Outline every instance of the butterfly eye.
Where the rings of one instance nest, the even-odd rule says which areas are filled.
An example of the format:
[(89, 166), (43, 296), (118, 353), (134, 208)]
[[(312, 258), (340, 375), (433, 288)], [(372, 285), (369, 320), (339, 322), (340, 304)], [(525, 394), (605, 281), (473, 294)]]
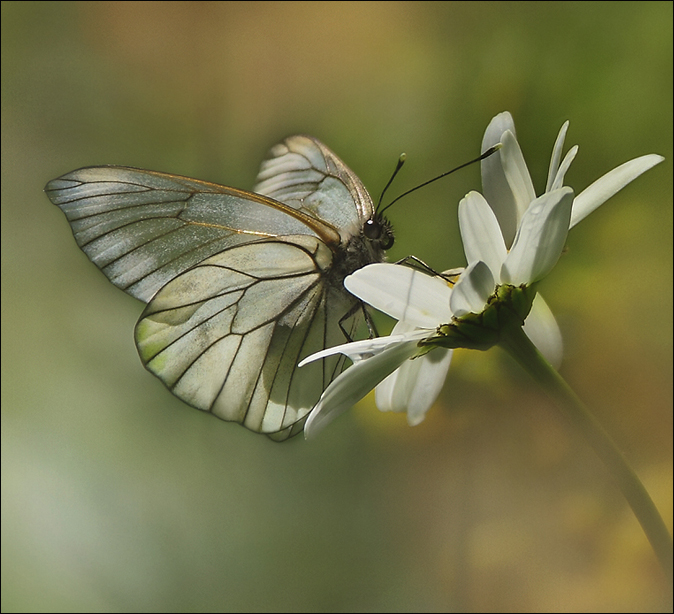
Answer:
[(381, 231), (381, 224), (377, 220), (373, 219), (368, 219), (363, 228), (364, 235), (369, 239), (374, 240), (380, 239)]
[(382, 250), (387, 250), (391, 248), (394, 242), (394, 237), (390, 225), (386, 220), (377, 218), (376, 217), (366, 221), (363, 227), (363, 233), (365, 237), (373, 241), (378, 241)]

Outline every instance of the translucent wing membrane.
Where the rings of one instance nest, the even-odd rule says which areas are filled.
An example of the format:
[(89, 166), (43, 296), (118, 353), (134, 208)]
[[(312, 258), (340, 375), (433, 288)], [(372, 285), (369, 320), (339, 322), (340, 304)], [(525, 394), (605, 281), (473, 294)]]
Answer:
[(142, 361), (177, 396), (194, 407), (212, 412), (222, 419), (236, 421), (257, 432), (291, 436), (289, 428), (303, 419), (318, 400), (324, 388), (341, 370), (341, 361), (326, 361), (311, 373), (296, 369), (297, 363), (307, 355), (332, 343), (343, 342), (343, 336), (336, 323), (356, 301), (343, 292), (326, 287), (322, 272), (332, 262), (329, 250), (317, 239), (302, 235), (275, 240), (271, 239), (234, 247), (206, 260), (169, 282), (154, 298), (141, 317), (136, 328), (136, 341)]
[[(95, 167), (79, 169), (46, 184), (47, 196), (64, 211), (79, 246), (115, 285), (148, 304), (135, 329), (136, 342), (143, 365), (164, 382), (171, 392), (190, 405), (281, 441), (301, 432), (306, 417), (326, 387), (343, 370), (343, 357), (333, 356), (297, 370), (298, 362), (315, 351), (345, 342), (339, 321), (354, 310), (357, 300), (343, 289), (343, 278), (358, 267), (383, 258), (382, 248), (363, 236), (362, 227), (374, 214), (373, 203), (359, 180), (329, 149), (311, 137), (295, 136), (274, 147), (261, 169), (255, 193), (174, 175), (124, 167)], [(345, 327), (352, 336), (356, 331), (357, 318), (352, 316)]]
[(84, 168), (49, 182), (46, 188), (47, 196), (66, 213), (78, 245), (114, 284), (145, 303), (169, 280), (200, 261), (233, 245), (260, 238), (289, 234), (312, 234), (331, 242), (339, 242), (339, 237), (332, 228), (288, 206), (259, 195), (188, 178), (138, 169), (111, 166)]
[(371, 219), (374, 214), (374, 206), (370, 196), (359, 179), (332, 151), (311, 137), (298, 135), (287, 139), (272, 148), (268, 159), (264, 161), (258, 175), (254, 191), (287, 204), (338, 229), (343, 240), (360, 233), (365, 220)]

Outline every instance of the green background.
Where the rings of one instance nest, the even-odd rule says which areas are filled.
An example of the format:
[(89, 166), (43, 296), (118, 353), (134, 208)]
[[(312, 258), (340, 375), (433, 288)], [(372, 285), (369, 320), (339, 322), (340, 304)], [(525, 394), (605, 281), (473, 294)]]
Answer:
[[(2, 2), (2, 611), (656, 611), (668, 608), (662, 573), (639, 526), (602, 465), (517, 366), (499, 352), (458, 351), (441, 397), (422, 425), (410, 429), (401, 415), (381, 414), (368, 397), (314, 441), (279, 444), (184, 406), (140, 366), (131, 334), (142, 305), (110, 285), (75, 245), (63, 214), (41, 193), (46, 181), (78, 167), (101, 164), (137, 165), (250, 189), (266, 149), (286, 135), (301, 132), (317, 136), (344, 159), (377, 198), (402, 150), (409, 161), (392, 189), (392, 196), (475, 156), (490, 118), (509, 109), (538, 190), (543, 190), (551, 147), (563, 121), (572, 120), (566, 146), (581, 145), (566, 182), (578, 191), (618, 164), (639, 155), (658, 152), (668, 159), (629, 186), (571, 232), (566, 253), (540, 288), (563, 328), (566, 350), (562, 373), (623, 448), (672, 529), (672, 2)], [(438, 270), (464, 265), (456, 215), (459, 198), (480, 185), (477, 165), (408, 197), (389, 211), (398, 236), (391, 260), (413, 253)]]

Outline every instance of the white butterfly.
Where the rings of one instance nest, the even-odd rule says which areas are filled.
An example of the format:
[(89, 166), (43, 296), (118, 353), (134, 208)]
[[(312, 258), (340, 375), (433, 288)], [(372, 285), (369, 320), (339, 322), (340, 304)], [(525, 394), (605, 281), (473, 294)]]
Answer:
[(135, 327), (137, 349), (145, 367), (162, 380), (171, 392), (188, 404), (281, 441), (300, 432), (308, 414), (324, 390), (343, 368), (343, 357), (332, 357), (297, 370), (298, 361), (318, 350), (345, 342), (341, 323), (349, 313), (348, 335), (356, 332), (359, 302), (342, 287), (345, 276), (367, 264), (381, 261), (394, 240), (389, 223), (375, 211), (371, 197), (355, 174), (327, 147), (310, 136), (292, 136), (275, 146), (262, 164), (253, 193), (180, 176), (126, 167), (107, 166), (78, 169), (48, 183), (45, 190), (50, 200), (65, 212), (78, 245), (115, 285), (148, 304)]

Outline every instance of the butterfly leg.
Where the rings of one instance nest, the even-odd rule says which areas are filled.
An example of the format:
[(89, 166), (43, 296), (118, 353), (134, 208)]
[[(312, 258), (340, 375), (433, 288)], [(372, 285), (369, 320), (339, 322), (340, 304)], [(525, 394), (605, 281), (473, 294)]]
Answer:
[(460, 267), (442, 272), (438, 272), (421, 260), (415, 256), (409, 255), (396, 262), (395, 264), (408, 265), (412, 268), (419, 269), (441, 278), (448, 282), (451, 287), (458, 281), (458, 278), (464, 269)]
[(368, 330), (368, 338), (372, 339), (380, 336), (379, 335), (375, 323), (365, 303), (360, 300), (360, 306), (362, 310), (364, 317)]
[(439, 273), (437, 272), (423, 261), (417, 257), (413, 255), (409, 255), (395, 262), (395, 264), (408, 265), (412, 268), (420, 269), (433, 275), (439, 275)]
[(349, 343), (353, 341), (350, 333), (346, 329), (343, 324), (347, 319), (355, 315), (360, 310), (362, 311), (368, 330), (368, 338), (372, 339), (379, 336), (377, 329), (369, 311), (365, 303), (359, 300), (358, 302), (354, 304), (344, 316), (340, 319), (338, 323), (342, 332)]

